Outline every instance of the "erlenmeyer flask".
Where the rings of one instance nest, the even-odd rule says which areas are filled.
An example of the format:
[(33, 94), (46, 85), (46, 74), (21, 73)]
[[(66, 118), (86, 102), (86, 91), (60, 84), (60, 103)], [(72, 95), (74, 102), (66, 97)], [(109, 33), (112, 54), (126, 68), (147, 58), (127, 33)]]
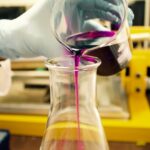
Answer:
[[(41, 150), (108, 150), (108, 147), (103, 130), (99, 114), (96, 107), (95, 97), (96, 95), (96, 72), (97, 68), (100, 64), (99, 59), (95, 58), (91, 58), (94, 60), (93, 62), (89, 61), (83, 57), (81, 57), (79, 67), (75, 69), (74, 66), (74, 56), (66, 56), (68, 57), (57, 58), (47, 61), (47, 67), (49, 68), (50, 78), (50, 82), (51, 102), (50, 107), (49, 116), (46, 129), (41, 146)], [(78, 71), (78, 93), (79, 103), (77, 104), (76, 102), (75, 72)]]

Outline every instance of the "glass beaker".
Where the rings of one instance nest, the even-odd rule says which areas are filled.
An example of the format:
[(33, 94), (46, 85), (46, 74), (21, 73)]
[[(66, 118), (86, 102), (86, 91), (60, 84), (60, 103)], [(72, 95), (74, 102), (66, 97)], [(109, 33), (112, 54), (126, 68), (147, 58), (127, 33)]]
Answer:
[(50, 21), (52, 31), (57, 40), (70, 51), (73, 53), (75, 53), (82, 50), (83, 49), (90, 50), (106, 46), (112, 41), (113, 41), (121, 30), (127, 17), (127, 0), (112, 0), (114, 1), (108, 0), (84, 0), (86, 1), (80, 0), (52, 0), (53, 3), (52, 6)]
[(84, 0), (86, 1), (80, 0), (53, 0), (50, 23), (53, 33), (56, 38), (69, 52), (73, 54), (80, 53), (92, 56), (96, 56), (102, 61), (102, 65), (98, 68), (98, 74), (103, 76), (107, 76), (115, 74), (119, 72), (126, 67), (129, 62), (131, 58), (131, 54), (130, 50), (131, 48), (129, 44), (129, 32), (127, 31), (128, 25), (127, 21), (128, 13), (127, 0)]
[(125, 68), (126, 68), (128, 64), (132, 57), (131, 50), (132, 52), (132, 43), (130, 35), (129, 26), (127, 22), (127, 20), (122, 27), (121, 31), (120, 31), (115, 39), (106, 46), (93, 49), (93, 50), (86, 51), (85, 55), (95, 56), (99, 58), (102, 62), (102, 65), (99, 66), (98, 69), (97, 73), (102, 76), (108, 76), (113, 75), (119, 72)]
[[(88, 59), (81, 57), (79, 66), (75, 69), (74, 64), (75, 66), (74, 56), (67, 56), (65, 57), (52, 59), (47, 61), (47, 66), (49, 70), (50, 76), (50, 85), (51, 101), (49, 115), (46, 129), (41, 146), (41, 150), (108, 150), (108, 147), (98, 111), (96, 107), (96, 74), (97, 68), (100, 64), (99, 59), (92, 57), (93, 62), (89, 61), (89, 57)], [(78, 106), (76, 102), (75, 85), (75, 72), (78, 71), (78, 91), (79, 103)], [(79, 111), (79, 115), (77, 115), (77, 110)]]

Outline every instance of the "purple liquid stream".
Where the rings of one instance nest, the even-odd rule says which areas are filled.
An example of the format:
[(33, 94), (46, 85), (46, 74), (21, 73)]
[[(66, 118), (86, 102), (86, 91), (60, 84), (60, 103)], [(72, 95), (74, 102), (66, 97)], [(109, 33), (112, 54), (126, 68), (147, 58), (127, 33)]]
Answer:
[(75, 90), (75, 101), (76, 105), (77, 119), (77, 136), (78, 134), (77, 138), (78, 136), (77, 143), (77, 150), (84, 150), (84, 141), (81, 140), (81, 136), (80, 125), (80, 112), (79, 105), (80, 107), (79, 100), (79, 70), (78, 70), (80, 62), (80, 57), (82, 56), (82, 59), (87, 60), (85, 61), (95, 62), (95, 59), (91, 57), (87, 56), (78, 55), (75, 55), (74, 59), (75, 63), (75, 70), (74, 74)]
[[(78, 70), (80, 62), (80, 58), (82, 55), (82, 59), (87, 60), (85, 61), (95, 62), (95, 59), (86, 55), (83, 55), (83, 53), (86, 49), (85, 48), (87, 47), (82, 48), (84, 49), (80, 49), (77, 51), (72, 53), (74, 53), (74, 58), (75, 70), (74, 74), (75, 90), (75, 101), (76, 105), (77, 121), (77, 134), (78, 132), (77, 148), (79, 150), (84, 150), (84, 144), (82, 140), (81, 140), (80, 123), (80, 115), (79, 104), (80, 106), (79, 101), (79, 70)], [(99, 38), (106, 37), (111, 37), (115, 35), (115, 32), (105, 31), (91, 31), (93, 32), (88, 32), (75, 35), (71, 36), (66, 40), (73, 40), (84, 39), (86, 40)]]
[(81, 140), (80, 124), (80, 118), (79, 103), (79, 83), (78, 85), (79, 81), (78, 79), (79, 79), (78, 75), (79, 77), (79, 70), (78, 69), (80, 61), (80, 56), (77, 55), (74, 57), (75, 61), (75, 70), (74, 74), (75, 84), (75, 96), (76, 100), (74, 101), (76, 101), (76, 105), (77, 119), (77, 134), (78, 132), (77, 136), (78, 134), (77, 145), (77, 149), (79, 150), (83, 150), (84, 146), (83, 142)]

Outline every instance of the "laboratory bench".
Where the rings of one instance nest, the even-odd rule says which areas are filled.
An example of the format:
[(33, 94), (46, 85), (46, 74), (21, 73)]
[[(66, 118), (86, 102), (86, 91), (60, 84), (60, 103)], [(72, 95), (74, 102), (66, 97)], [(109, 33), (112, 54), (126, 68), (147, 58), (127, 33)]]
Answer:
[[(41, 138), (37, 137), (33, 137), (21, 136), (13, 136), (11, 137), (10, 146), (10, 150), (39, 150), (39, 149), (41, 142)], [(127, 143), (119, 142), (121, 143), (117, 142), (109, 142), (110, 150), (150, 150), (150, 144), (142, 145), (138, 145), (138, 143)]]

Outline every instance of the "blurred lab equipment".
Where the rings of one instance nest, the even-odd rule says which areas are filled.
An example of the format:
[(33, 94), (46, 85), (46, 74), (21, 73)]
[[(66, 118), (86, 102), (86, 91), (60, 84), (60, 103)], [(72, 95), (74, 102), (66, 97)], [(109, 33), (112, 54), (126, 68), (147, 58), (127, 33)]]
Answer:
[(142, 25), (146, 26), (149, 26), (150, 24), (150, 1), (148, 0), (134, 0), (130, 2), (130, 0), (129, 1), (129, 6), (132, 10), (135, 15), (135, 17), (133, 21), (133, 25), (136, 26), (144, 26)]
[(11, 67), (11, 63), (9, 59), (6, 59), (6, 60), (2, 58), (0, 58), (0, 96), (4, 96), (4, 95), (8, 94), (8, 92), (11, 86), (11, 74), (12, 76)]
[(10, 150), (10, 146), (9, 148), (10, 144), (10, 135), (9, 131), (5, 130), (0, 130), (0, 149), (3, 150)]

